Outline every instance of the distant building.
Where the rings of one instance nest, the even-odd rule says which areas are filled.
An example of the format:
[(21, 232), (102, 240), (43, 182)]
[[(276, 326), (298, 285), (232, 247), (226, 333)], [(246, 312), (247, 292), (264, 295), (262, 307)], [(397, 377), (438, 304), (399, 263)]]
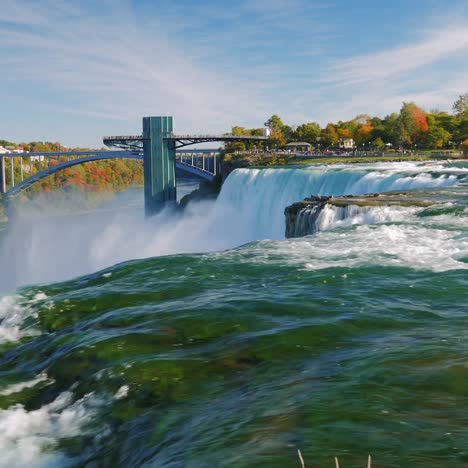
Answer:
[[(25, 151), (21, 148), (17, 148), (13, 146), (5, 146), (7, 147), (0, 146), (0, 154), (20, 154), (25, 156), (23, 157), (27, 157), (28, 151)], [(41, 162), (45, 161), (45, 156), (39, 155), (35, 155), (37, 156), (30, 156), (31, 161), (36, 161)]]
[(353, 139), (351, 138), (341, 138), (339, 141), (339, 147), (343, 149), (352, 149), (355, 147), (355, 143)]
[(31, 161), (36, 161), (43, 162), (45, 160), (45, 156), (37, 155), (39, 156), (32, 156), (30, 157)]
[(6, 147), (0, 146), (0, 153), (3, 154), (9, 153), (22, 154), (26, 152), (21, 148), (17, 148), (14, 146), (4, 146)]
[(304, 152), (309, 151), (312, 149), (312, 145), (310, 143), (306, 142), (293, 142), (286, 144), (284, 147), (284, 149), (295, 152)]
[(356, 146), (355, 145), (354, 139), (350, 138), (341, 138), (339, 141), (339, 147), (343, 149), (352, 149)]

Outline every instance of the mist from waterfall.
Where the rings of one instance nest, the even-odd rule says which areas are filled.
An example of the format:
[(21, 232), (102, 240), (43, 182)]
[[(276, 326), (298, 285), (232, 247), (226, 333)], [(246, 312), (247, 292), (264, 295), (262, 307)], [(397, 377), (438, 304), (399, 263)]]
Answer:
[(213, 202), (192, 202), (183, 213), (167, 209), (150, 219), (144, 219), (141, 193), (134, 194), (131, 202), (118, 209), (112, 208), (80, 213), (52, 215), (53, 198), (47, 200), (39, 212), (21, 208), (1, 240), (0, 249), (0, 290), (7, 291), (20, 285), (63, 280), (101, 269), (126, 260), (182, 253), (207, 252), (234, 248), (252, 241), (267, 239), (279, 240), (284, 238), (284, 207), (311, 195), (331, 195), (356, 194), (435, 187), (445, 187), (457, 184), (461, 176), (453, 169), (448, 170), (441, 166), (402, 163), (354, 167), (349, 165), (283, 169), (238, 169), (228, 177), (217, 200)]

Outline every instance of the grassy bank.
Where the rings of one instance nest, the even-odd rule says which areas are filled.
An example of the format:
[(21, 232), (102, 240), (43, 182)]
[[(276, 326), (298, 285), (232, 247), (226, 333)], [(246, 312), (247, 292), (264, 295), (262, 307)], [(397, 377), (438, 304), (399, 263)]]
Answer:
[(404, 155), (397, 153), (393, 154), (377, 155), (335, 156), (312, 156), (305, 158), (283, 153), (247, 153), (249, 152), (225, 154), (223, 161), (223, 174), (225, 178), (234, 169), (246, 167), (270, 167), (295, 166), (321, 164), (344, 164), (363, 163), (365, 164), (387, 162), (398, 162), (440, 160), (456, 160), (463, 159), (462, 154), (436, 153), (428, 151), (415, 154)]
[(384, 156), (349, 156), (345, 157), (339, 156), (323, 157), (297, 158), (288, 160), (287, 165), (300, 165), (323, 164), (338, 164), (361, 163), (395, 162), (414, 161), (442, 160), (453, 159), (460, 159), (460, 156), (455, 157), (445, 156), (435, 156), (430, 153), (425, 154), (409, 155), (408, 156), (396, 155), (392, 156), (388, 155)]

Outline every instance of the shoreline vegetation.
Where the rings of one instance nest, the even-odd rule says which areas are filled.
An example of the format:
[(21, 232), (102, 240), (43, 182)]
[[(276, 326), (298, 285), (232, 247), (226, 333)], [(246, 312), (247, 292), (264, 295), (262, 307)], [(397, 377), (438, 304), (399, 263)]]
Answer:
[(237, 168), (248, 167), (267, 167), (313, 165), (324, 164), (365, 164), (383, 162), (435, 161), (460, 160), (467, 158), (461, 153), (456, 152), (434, 153), (430, 152), (405, 154), (400, 153), (379, 155), (370, 153), (369, 154), (349, 155), (326, 155), (305, 156), (293, 154), (281, 153), (266, 153), (245, 152), (226, 154), (223, 162), (226, 166), (225, 177), (233, 170)]
[[(111, 200), (116, 193), (130, 188), (143, 186), (143, 166), (140, 161), (120, 159), (96, 161), (67, 168), (39, 181), (23, 192), (16, 198), (15, 203), (31, 203), (35, 200), (45, 199), (53, 193), (55, 206), (63, 205), (69, 208), (87, 209), (96, 207), (102, 202)], [(23, 173), (25, 178), (44, 169), (44, 162), (36, 159), (31, 162), (27, 152), (42, 152), (69, 151), (71, 155), (75, 151), (82, 151), (93, 150), (89, 148), (67, 148), (56, 142), (35, 142), (19, 144), (0, 139), (0, 146), (27, 151), (26, 153), (18, 153), (18, 157), (22, 157)], [(6, 221), (4, 198), (0, 193), (0, 223)], [(17, 161), (14, 166), (14, 177), (16, 181), (21, 180), (21, 167)], [(11, 179), (11, 165), (6, 163), (5, 168), (7, 185)], [(40, 204), (34, 204), (34, 208), (39, 209)], [(59, 163), (55, 160), (50, 163), (54, 165)]]
[[(349, 121), (330, 122), (324, 128), (315, 122), (309, 122), (296, 126), (287, 125), (278, 115), (272, 115), (265, 124), (269, 130), (269, 137), (262, 147), (257, 147), (256, 142), (236, 142), (225, 145), (223, 152), (223, 176), (225, 177), (234, 169), (240, 167), (316, 164), (391, 162), (410, 161), (425, 161), (433, 159), (448, 159), (468, 157), (468, 93), (464, 93), (454, 102), (452, 114), (438, 110), (425, 111), (412, 102), (404, 102), (399, 112), (390, 114), (383, 118), (362, 114)], [(248, 128), (237, 126), (232, 128), (231, 134), (259, 136), (263, 134), (263, 128)]]

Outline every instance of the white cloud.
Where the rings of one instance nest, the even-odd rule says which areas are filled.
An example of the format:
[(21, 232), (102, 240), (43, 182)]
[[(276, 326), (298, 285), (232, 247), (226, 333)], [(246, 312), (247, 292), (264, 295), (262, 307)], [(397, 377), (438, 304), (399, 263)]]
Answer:
[[(0, 12), (0, 61), (8, 67), (9, 73), (4, 79), (28, 82), (33, 71), (34, 80), (70, 95), (71, 101), (64, 100), (61, 111), (101, 116), (113, 119), (139, 120), (143, 115), (174, 115), (181, 131), (224, 130), (245, 116), (247, 107), (251, 117), (263, 118), (261, 99), (256, 92), (256, 83), (219, 73), (196, 64), (181, 49), (174, 46), (163, 31), (167, 29), (166, 24), (151, 28), (136, 19), (133, 11), (125, 1), (100, 3), (99, 14), (85, 4), (79, 10), (74, 3), (58, 0), (45, 0), (38, 2), (17, 0), (14, 5), (5, 5)], [(58, 100), (50, 105), (59, 110), (62, 104)], [(80, 102), (75, 108), (72, 103)]]
[(349, 118), (360, 113), (385, 114), (398, 111), (403, 101), (413, 101), (427, 109), (438, 108), (449, 111), (452, 101), (460, 94), (465, 91), (468, 84), (468, 63), (466, 59), (468, 52), (468, 24), (459, 19), (455, 22), (450, 20), (427, 33), (418, 41), (370, 54), (346, 58), (331, 64), (321, 78), (321, 84), (325, 93), (334, 95), (336, 99), (340, 99), (340, 106), (336, 107), (336, 101), (320, 105), (321, 115), (330, 121)]
[[(349, 49), (343, 42), (347, 37), (336, 22), (336, 8), (323, 0), (239, 0), (233, 8), (201, 2), (179, 4), (170, 0), (142, 3), (125, 0), (26, 0), (0, 1), (0, 62), (9, 74), (0, 74), (0, 94), (7, 97), (9, 88), (13, 83), (17, 89), (34, 90), (35, 100), (44, 92), (43, 105), (36, 103), (36, 109), (50, 110), (49, 121), (59, 129), (67, 126), (69, 135), (83, 125), (86, 116), (98, 122), (102, 119), (102, 129), (95, 129), (94, 140), (100, 133), (139, 128), (142, 115), (174, 115), (177, 130), (191, 132), (224, 131), (232, 125), (259, 125), (275, 112), (292, 125), (313, 120), (325, 124), (329, 121), (344, 120), (360, 113), (383, 114), (399, 110), (402, 101), (412, 100), (428, 108), (437, 107), (448, 110), (458, 94), (465, 92), (468, 81), (468, 25), (463, 14), (456, 18), (445, 16), (433, 29), (424, 31), (419, 40), (372, 53), (346, 57), (327, 64), (327, 58)], [(31, 109), (31, 104), (25, 99), (22, 109)]]
[(388, 50), (342, 60), (330, 68), (330, 73), (324, 81), (344, 85), (364, 83), (376, 80), (388, 80), (402, 77), (422, 67), (436, 63), (453, 55), (463, 52), (468, 53), (468, 25), (454, 27), (450, 25), (441, 30), (437, 30), (421, 41), (415, 44), (406, 45)]

